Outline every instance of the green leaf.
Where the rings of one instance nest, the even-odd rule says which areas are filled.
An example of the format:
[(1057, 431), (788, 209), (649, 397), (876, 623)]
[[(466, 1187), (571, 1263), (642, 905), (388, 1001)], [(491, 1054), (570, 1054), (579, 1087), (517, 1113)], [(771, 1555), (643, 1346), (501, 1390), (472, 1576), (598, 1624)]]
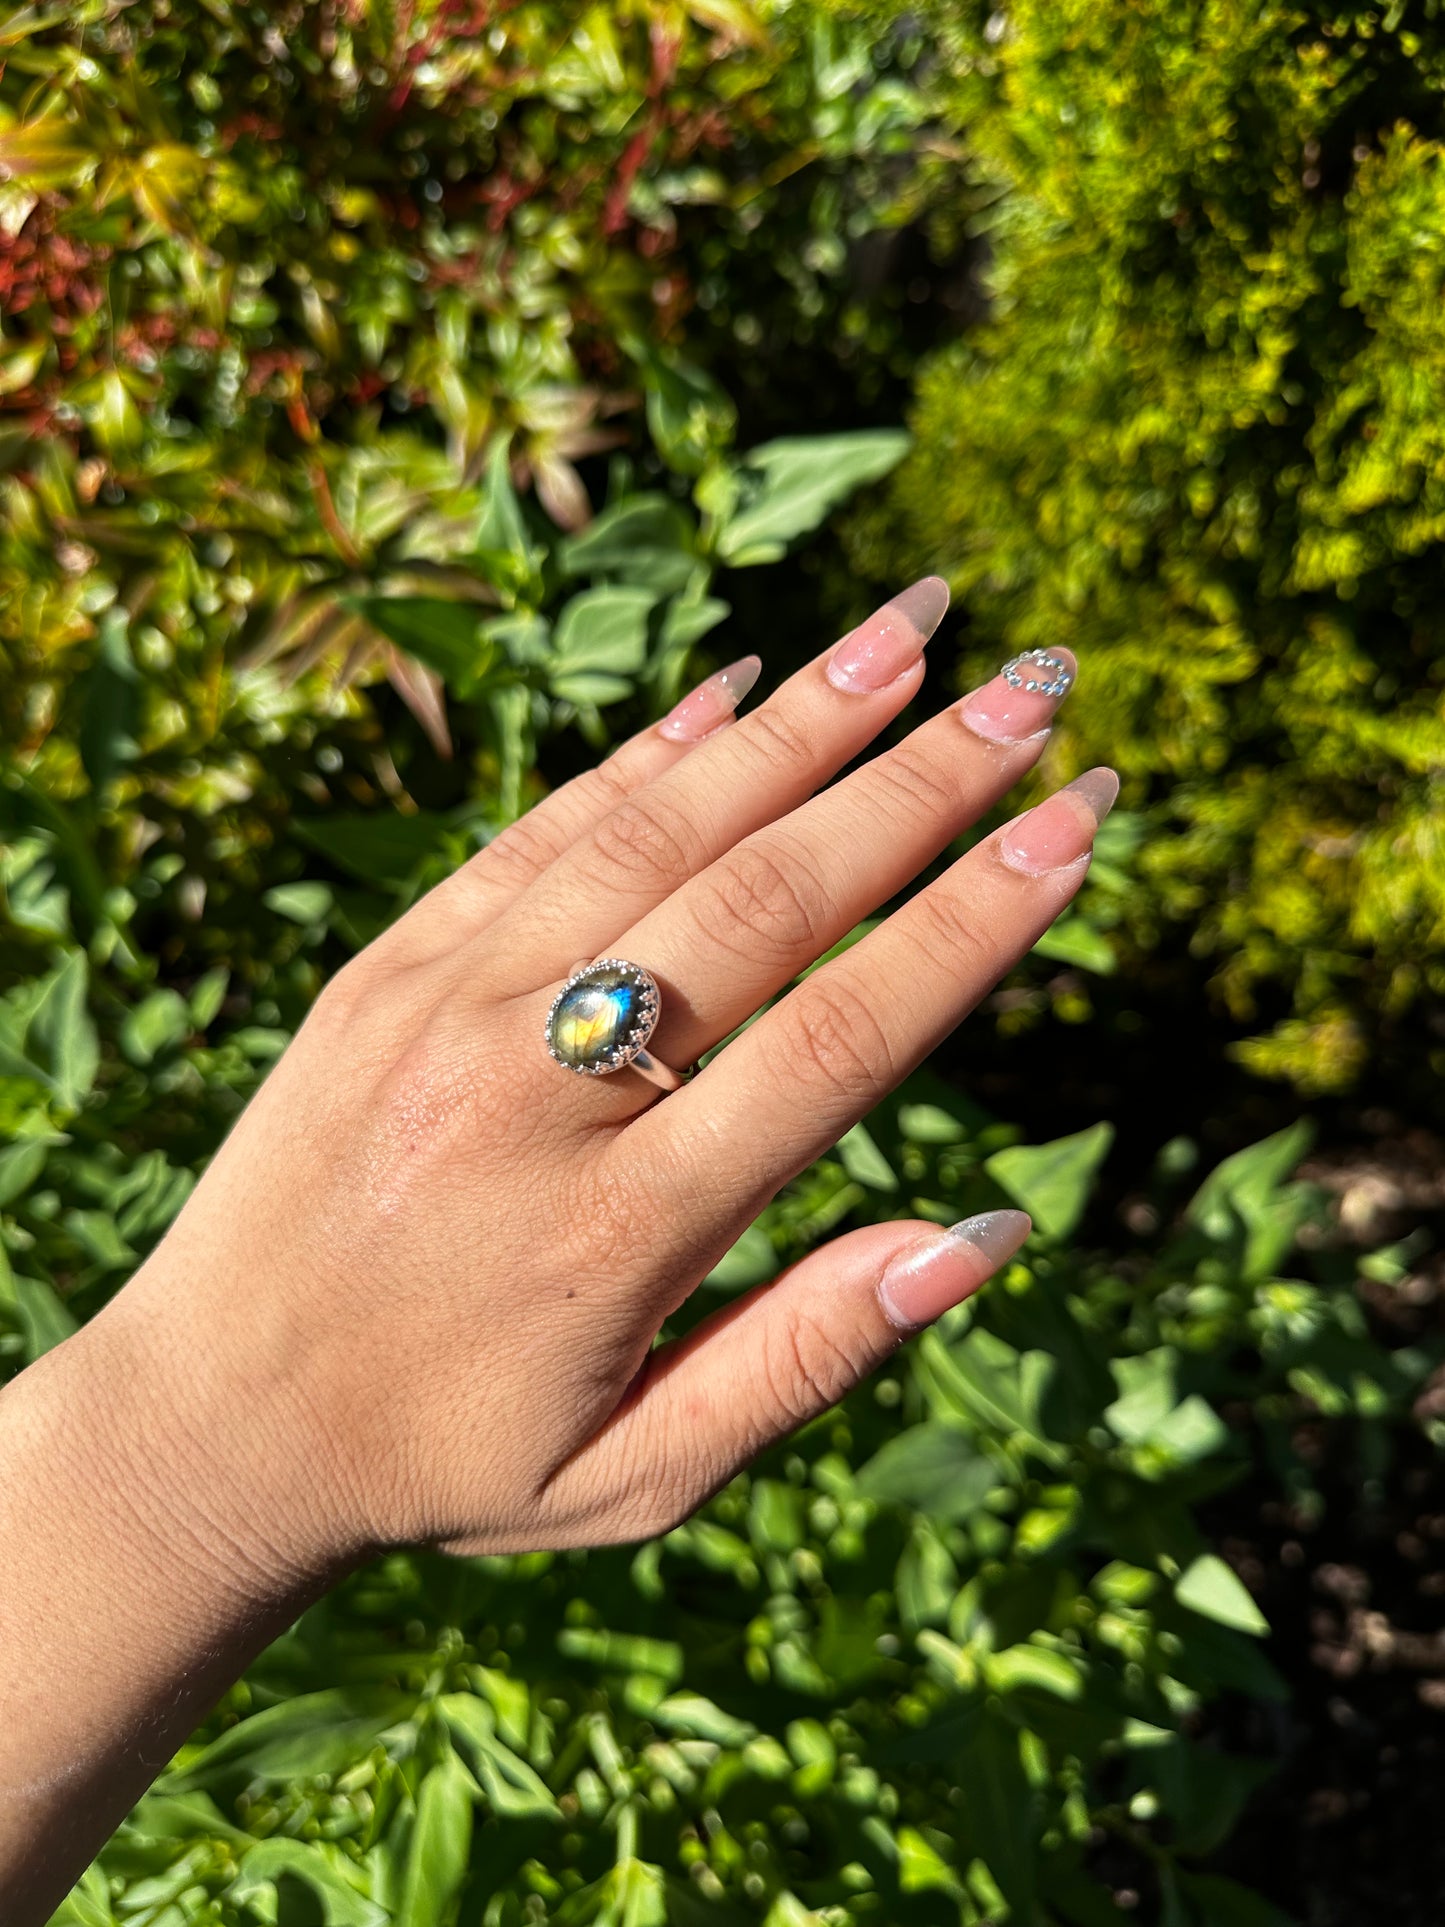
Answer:
[(191, 1033), (192, 1023), (190, 1009), (185, 999), (172, 989), (164, 988), (154, 992), (128, 1013), (120, 1028), (118, 1042), (129, 1062), (141, 1067), (148, 1066), (163, 1052), (180, 1044)]
[(779, 1257), (764, 1227), (756, 1224), (749, 1227), (709, 1272), (703, 1282), (705, 1288), (719, 1291), (738, 1292), (763, 1282), (775, 1275), (779, 1267)]
[(465, 1878), (470, 1850), (473, 1815), (471, 1780), (450, 1748), (442, 1760), (425, 1775), (417, 1795), (417, 1810), (403, 1875), (400, 1906), (395, 1917), (397, 1927), (440, 1927)]
[(461, 1744), (493, 1810), (501, 1817), (555, 1817), (558, 1811), (555, 1799), (536, 1771), (497, 1737), (495, 1715), (490, 1704), (471, 1692), (443, 1695), (436, 1703), (455, 1740)]
[(23, 1341), (26, 1363), (32, 1363), (78, 1330), (77, 1322), (51, 1285), (42, 1280), (16, 1274), (11, 1279), (9, 1293)]
[(492, 652), (481, 636), (482, 613), (475, 605), (430, 597), (369, 597), (346, 598), (346, 604), (396, 645), (437, 672), (454, 692), (463, 696), (473, 693), (492, 661)]
[(1082, 915), (1075, 914), (1061, 919), (1049, 928), (1033, 946), (1033, 953), (1051, 961), (1063, 963), (1101, 975), (1112, 975), (1117, 968), (1117, 956), (1107, 938), (1086, 921)]
[(657, 599), (650, 590), (624, 586), (607, 586), (583, 592), (570, 600), (560, 612), (553, 635), (553, 649), (557, 675), (598, 671), (620, 676), (635, 675), (646, 665), (648, 617)]
[(173, 1794), (195, 1789), (237, 1789), (254, 1779), (274, 1781), (317, 1774), (342, 1772), (367, 1752), (380, 1733), (410, 1715), (415, 1699), (388, 1689), (338, 1688), (305, 1694), (248, 1716), (202, 1749), (200, 1753), (167, 1771), (157, 1783), (158, 1790)]
[(736, 567), (779, 558), (790, 540), (815, 529), (860, 486), (880, 479), (896, 466), (911, 444), (904, 430), (872, 429), (837, 435), (780, 439), (753, 449), (735, 465), (739, 504), (714, 538), (718, 555)]
[(1095, 1177), (1113, 1142), (1113, 1125), (1102, 1122), (1079, 1133), (1039, 1146), (1013, 1146), (996, 1153), (985, 1161), (985, 1170), (1031, 1217), (1037, 1230), (1054, 1239), (1064, 1239), (1074, 1230), (1084, 1210)]
[[(274, 1906), (290, 1881), (308, 1889), (319, 1907), (320, 1920), (328, 1927), (389, 1927), (392, 1917), (387, 1910), (368, 1898), (359, 1884), (362, 1872), (336, 1848), (325, 1842), (304, 1843), (287, 1839), (268, 1839), (249, 1847), (238, 1875), (224, 1891), (224, 1898), (235, 1907), (270, 1898)], [(298, 1918), (297, 1913), (278, 1908), (276, 1919)]]
[(970, 1516), (1002, 1478), (993, 1462), (979, 1453), (967, 1434), (956, 1427), (934, 1420), (910, 1427), (888, 1442), (857, 1472), (857, 1493), (876, 1502), (910, 1506), (942, 1521), (956, 1521)]
[(1185, 1607), (1222, 1625), (1244, 1633), (1259, 1636), (1269, 1633), (1269, 1625), (1252, 1596), (1232, 1569), (1216, 1554), (1204, 1554), (1196, 1558), (1178, 1579), (1174, 1588), (1176, 1600)]
[(93, 1084), (99, 1065), (99, 1038), (86, 1006), (89, 974), (85, 953), (72, 949), (52, 971), (0, 1000), (0, 1071), (35, 1078), (50, 1088), (59, 1106), (68, 1113), (76, 1112)]
[(191, 1022), (194, 1030), (205, 1032), (221, 1010), (230, 980), (230, 970), (222, 964), (204, 974), (192, 987), (189, 1003)]
[(266, 892), (262, 899), (266, 906), (278, 914), (300, 925), (309, 927), (324, 922), (332, 907), (334, 899), (333, 891), (326, 883), (314, 881), (298, 881), (276, 886)]
[(372, 885), (397, 887), (409, 883), (421, 865), (441, 848), (447, 830), (444, 818), (425, 811), (408, 815), (382, 810), (365, 813), (342, 813), (316, 818), (293, 818), (292, 832), (343, 870)]
[(629, 349), (642, 366), (648, 428), (654, 444), (668, 466), (681, 475), (700, 475), (709, 459), (729, 445), (736, 428), (736, 407), (722, 388), (702, 370), (681, 357), (639, 342), (628, 342)]
[(482, 512), (476, 535), (476, 559), (483, 573), (509, 599), (538, 586), (537, 578), (545, 560), (545, 550), (531, 539), (511, 478), (510, 437), (500, 435), (494, 443), (487, 461), (482, 492)]
[(898, 1188), (898, 1178), (862, 1123), (851, 1127), (835, 1148), (835, 1153), (849, 1177), (858, 1183), (883, 1192), (895, 1192)]
[(613, 576), (649, 590), (655, 599), (676, 594), (687, 586), (699, 566), (695, 548), (696, 531), (690, 516), (677, 504), (659, 493), (628, 495), (604, 510), (585, 530), (568, 538), (559, 546), (558, 559), (564, 574), (571, 576)]
[(99, 647), (97, 661), (85, 680), (85, 698), (78, 739), (83, 766), (94, 790), (102, 791), (121, 766), (139, 755), (137, 736), (141, 703), (141, 684), (128, 641), (128, 614), (122, 606), (107, 610), (99, 623)]

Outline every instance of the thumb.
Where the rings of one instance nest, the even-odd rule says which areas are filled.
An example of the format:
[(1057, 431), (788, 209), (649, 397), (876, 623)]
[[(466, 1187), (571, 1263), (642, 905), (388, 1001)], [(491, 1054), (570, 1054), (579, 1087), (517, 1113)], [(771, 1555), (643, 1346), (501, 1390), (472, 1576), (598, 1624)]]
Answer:
[(908, 1335), (972, 1294), (1019, 1249), (1032, 1228), (1024, 1212), (1002, 1209), (965, 1220), (947, 1230), (917, 1222), (894, 1222), (861, 1229), (810, 1254), (771, 1283), (747, 1294), (679, 1340), (651, 1351), (627, 1399), (599, 1433), (557, 1473), (548, 1488), (549, 1508), (575, 1543), (651, 1537), (681, 1521), (762, 1449), (833, 1405), (896, 1350)]

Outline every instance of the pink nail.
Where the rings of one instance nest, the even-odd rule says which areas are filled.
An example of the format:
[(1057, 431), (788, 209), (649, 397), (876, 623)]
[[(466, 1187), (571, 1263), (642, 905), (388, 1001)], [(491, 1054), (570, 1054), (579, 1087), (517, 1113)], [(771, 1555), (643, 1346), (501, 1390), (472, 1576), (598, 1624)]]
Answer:
[(878, 1296), (885, 1315), (893, 1325), (912, 1329), (929, 1323), (977, 1289), (1021, 1246), (1031, 1230), (1031, 1219), (1022, 1211), (1004, 1209), (969, 1218), (888, 1265), (878, 1284)]
[(1111, 769), (1101, 767), (1087, 772), (1005, 827), (998, 846), (1001, 859), (1006, 865), (1029, 876), (1039, 876), (1077, 862), (1090, 850), (1098, 827), (1108, 814), (1119, 792), (1119, 779)]
[[(973, 733), (991, 742), (1008, 745), (1019, 743), (1047, 728), (1077, 675), (1077, 664), (1071, 652), (1061, 647), (1047, 652), (1048, 663), (1022, 661), (1015, 672), (1022, 680), (1018, 687), (1001, 673), (965, 698), (959, 709), (960, 718)], [(1029, 680), (1052, 685), (1051, 693), (1026, 688)], [(1060, 691), (1056, 685), (1063, 680), (1067, 686)]]
[(948, 608), (949, 592), (941, 577), (923, 577), (892, 599), (836, 644), (824, 670), (830, 684), (848, 693), (871, 693), (886, 687), (917, 660)]
[(756, 683), (762, 666), (759, 656), (750, 655), (714, 673), (678, 702), (658, 726), (660, 734), (671, 741), (697, 742), (729, 718)]

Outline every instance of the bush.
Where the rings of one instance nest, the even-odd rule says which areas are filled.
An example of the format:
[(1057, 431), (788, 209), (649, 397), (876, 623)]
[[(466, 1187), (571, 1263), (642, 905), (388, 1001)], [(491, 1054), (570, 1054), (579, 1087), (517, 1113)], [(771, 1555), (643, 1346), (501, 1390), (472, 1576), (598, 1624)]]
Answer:
[(1069, 762), (1112, 761), (1152, 825), (1125, 921), (1135, 954), (1166, 941), (1206, 961), (1218, 999), (1251, 1036), (1239, 1053), (1250, 1067), (1317, 1091), (1347, 1086), (1373, 1052), (1410, 1056), (1445, 987), (1437, 773), (1444, 756), (1440, 535), (1445, 346), (1439, 298), (1445, 211), (1441, 94), (1445, 41), (1433, 14), (1203, 0), (1194, 6), (1023, 3), (1003, 13), (944, 6), (926, 15), (940, 39), (939, 107), (968, 149), (951, 187), (952, 220), (987, 250), (990, 318), (931, 361), (917, 390), (917, 453), (897, 478), (888, 512), (858, 530), (854, 557), (876, 574), (910, 563), (942, 568), (967, 602), (971, 666), (1064, 637), (1082, 652), (1086, 669), (1059, 731)]
[[(971, 79), (938, 62), (909, 19), (874, 29), (855, 8), (776, 7), (764, 31), (738, 0), (612, 9), (232, 5), (84, 3), (62, 18), (26, 9), (0, 27), (3, 523), (0, 527), (0, 1372), (14, 1372), (96, 1310), (148, 1252), (331, 971), (566, 770), (671, 699), (749, 568), (790, 596), (788, 547), (903, 453), (900, 433), (865, 427), (909, 362), (899, 316), (852, 293), (849, 246), (872, 222), (958, 218), (957, 148), (937, 136), (961, 85), (985, 138), (1000, 73), (986, 37)], [(1339, 1419), (1378, 1471), (1433, 1352), (1374, 1345), (1321, 1197), (1288, 1179), (1304, 1138), (1289, 1132), (1222, 1166), (1185, 1202), (1187, 1147), (1171, 1144), (1134, 1187), (1150, 1231), (1109, 1252), (1079, 1228), (1109, 1128), (1040, 1146), (921, 1078), (795, 1183), (727, 1257), (684, 1322), (851, 1222), (1026, 1204), (1039, 1234), (999, 1284), (663, 1541), (634, 1552), (455, 1562), (400, 1554), (357, 1576), (264, 1655), (126, 1824), (58, 1917), (69, 1927), (571, 1923), (1120, 1920), (1108, 1894), (1126, 1880), (1175, 1927), (1277, 1918), (1208, 1867), (1262, 1768), (1223, 1745), (1210, 1705), (1279, 1695), (1251, 1597), (1201, 1528), (1202, 1503), (1250, 1468), (1314, 1502), (1290, 1426), (1308, 1408)], [(1111, 921), (1145, 930), (1124, 870), (1137, 827), (1111, 820), (1089, 911), (1046, 939), (1047, 955), (1100, 968)], [(738, 449), (735, 404), (704, 366), (728, 368), (754, 417), (797, 422), (800, 367), (817, 417), (843, 432)]]
[[(1122, 1920), (1089, 1868), (1108, 1838), (1112, 1876), (1188, 1927), (1284, 1919), (1204, 1867), (1268, 1767), (1221, 1749), (1200, 1722), (1221, 1690), (1273, 1701), (1284, 1689), (1255, 1642), (1266, 1627), (1248, 1591), (1200, 1535), (1193, 1508), (1269, 1451), (1290, 1465), (1287, 1431), (1302, 1395), (1384, 1441), (1427, 1361), (1379, 1351), (1362, 1332), (1349, 1259), (1316, 1258), (1313, 1282), (1290, 1274), (1301, 1229), (1324, 1227), (1320, 1193), (1287, 1179), (1307, 1133), (1285, 1132), (1213, 1171), (1167, 1233), (1120, 1260), (1076, 1248), (1072, 1236), (1109, 1137), (1107, 1128), (1033, 1148), (920, 1082), (787, 1191), (712, 1277), (712, 1295), (752, 1283), (848, 1218), (885, 1217), (904, 1202), (944, 1221), (1006, 1199), (1027, 1204), (1039, 1228), (1025, 1259), (847, 1402), (730, 1486), (697, 1519), (637, 1552), (452, 1561), (396, 1555), (350, 1582), (265, 1655), (137, 1810), (59, 1919), (69, 1927), (148, 1919), (176, 1893), (223, 1922), (265, 1919), (289, 1885), (337, 1921), (442, 1920), (458, 1892), (485, 1922), (766, 1921)], [(1176, 1146), (1141, 1187), (1162, 1215), (1176, 1215), (1183, 1161)], [(1232, 1431), (1218, 1407), (1242, 1396), (1254, 1402), (1253, 1427)]]

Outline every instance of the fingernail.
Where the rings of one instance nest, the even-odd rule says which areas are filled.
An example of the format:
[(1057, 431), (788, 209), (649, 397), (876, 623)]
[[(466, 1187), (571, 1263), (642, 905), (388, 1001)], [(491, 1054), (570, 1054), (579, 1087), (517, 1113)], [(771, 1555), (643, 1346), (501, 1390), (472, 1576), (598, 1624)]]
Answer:
[(836, 644), (826, 664), (826, 677), (833, 686), (848, 693), (869, 693), (885, 688), (917, 660), (949, 605), (949, 592), (945, 581), (933, 575), (911, 584)]
[(1000, 858), (1010, 867), (1027, 875), (1039, 876), (1077, 861), (1090, 850), (1097, 829), (1111, 809), (1119, 791), (1119, 779), (1112, 769), (1100, 767), (1087, 772), (1005, 827), (999, 845)]
[(759, 656), (750, 655), (714, 673), (678, 702), (658, 726), (660, 734), (672, 741), (697, 742), (729, 718), (756, 683), (762, 666)]
[(959, 707), (960, 718), (974, 734), (997, 744), (1016, 744), (1044, 730), (1076, 679), (1077, 663), (1071, 652), (1063, 648), (1047, 651), (1031, 651), (1011, 659), (995, 678), (966, 697)]
[(877, 1287), (881, 1307), (891, 1323), (902, 1328), (915, 1328), (929, 1323), (973, 1292), (1022, 1246), (1032, 1227), (1030, 1217), (1022, 1211), (1007, 1209), (982, 1214), (959, 1222), (931, 1242), (893, 1261), (884, 1272)]

